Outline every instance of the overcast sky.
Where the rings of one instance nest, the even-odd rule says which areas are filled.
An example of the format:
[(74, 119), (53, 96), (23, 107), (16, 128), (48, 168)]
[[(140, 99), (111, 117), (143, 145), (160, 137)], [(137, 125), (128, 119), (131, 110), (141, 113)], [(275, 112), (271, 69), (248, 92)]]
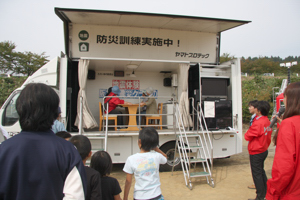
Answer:
[(59, 56), (61, 51), (64, 51), (63, 23), (54, 12), (54, 7), (108, 10), (160, 13), (195, 16), (241, 20), (253, 21), (251, 23), (223, 32), (221, 36), (221, 54), (226, 53), (238, 57), (278, 56), (282, 58), (289, 56), (300, 56), (300, 0), (152, 0), (150, 1), (140, 0), (40, 0), (0, 0), (0, 41), (11, 41), (17, 45), (16, 51), (30, 51), (38, 54), (45, 52), (49, 59)]

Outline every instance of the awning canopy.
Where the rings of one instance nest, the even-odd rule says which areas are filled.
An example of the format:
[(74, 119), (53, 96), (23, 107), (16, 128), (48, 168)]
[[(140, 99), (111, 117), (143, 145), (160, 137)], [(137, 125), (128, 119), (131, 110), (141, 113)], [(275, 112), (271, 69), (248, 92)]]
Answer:
[(98, 25), (119, 26), (147, 28), (167, 29), (174, 30), (191, 31), (213, 33), (219, 33), (232, 28), (251, 22), (247, 21), (226, 19), (211, 18), (190, 16), (172, 15), (163, 14), (143, 13), (132, 12), (116, 11), (99, 10), (77, 9), (59, 8), (55, 8), (55, 12), (62, 21), (69, 23)]

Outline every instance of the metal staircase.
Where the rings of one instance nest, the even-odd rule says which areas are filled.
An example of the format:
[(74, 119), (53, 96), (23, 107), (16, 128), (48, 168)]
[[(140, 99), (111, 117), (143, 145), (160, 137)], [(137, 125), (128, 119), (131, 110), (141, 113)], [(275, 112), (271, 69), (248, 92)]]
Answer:
[[(201, 118), (203, 114), (200, 107), (200, 111), (197, 111), (201, 132), (202, 134), (199, 133), (198, 128), (196, 133), (188, 134), (183, 124), (183, 120), (179, 108), (178, 104), (176, 104), (175, 113), (176, 125), (178, 129), (178, 134), (176, 131), (176, 141), (174, 161), (178, 156), (180, 159), (183, 173), (186, 185), (190, 189), (192, 189), (192, 178), (206, 177), (207, 182), (210, 186), (214, 187), (214, 182), (212, 178), (212, 173), (211, 169), (212, 165), (212, 145), (210, 137), (208, 131), (204, 131)], [(201, 163), (203, 169), (199, 171), (199, 168), (196, 168), (197, 163)], [(173, 173), (174, 167), (173, 165), (172, 171)]]

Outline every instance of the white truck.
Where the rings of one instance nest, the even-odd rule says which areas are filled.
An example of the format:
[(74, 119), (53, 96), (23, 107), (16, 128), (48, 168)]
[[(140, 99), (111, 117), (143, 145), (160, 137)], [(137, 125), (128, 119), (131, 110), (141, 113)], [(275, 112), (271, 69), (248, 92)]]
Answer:
[[(161, 170), (170, 170), (173, 164), (174, 159), (176, 123), (173, 116), (175, 103), (183, 104), (189, 114), (187, 118), (191, 119), (185, 129), (190, 133), (199, 132), (197, 114), (200, 105), (204, 113), (205, 120), (213, 142), (213, 158), (227, 157), (242, 152), (242, 109), (240, 60), (236, 59), (225, 63), (219, 64), (221, 32), (250, 22), (249, 21), (233, 20), (186, 16), (113, 11), (55, 8), (56, 15), (62, 20), (64, 28), (65, 52), (42, 67), (26, 80), (23, 85), (12, 93), (3, 105), (0, 112), (1, 124), (10, 135), (18, 134), (20, 130), (15, 105), (16, 100), (20, 92), (28, 83), (39, 82), (49, 85), (59, 93), (62, 121), (71, 134), (85, 134), (91, 139), (93, 151), (105, 148), (110, 154), (114, 163), (124, 163), (127, 157), (139, 151), (137, 143), (138, 130), (130, 131), (119, 131), (109, 127), (111, 123), (104, 123), (100, 121), (99, 102), (103, 104), (107, 88), (117, 85), (122, 90), (120, 98), (133, 103), (138, 103), (143, 90), (149, 87), (154, 88), (154, 93), (157, 103), (163, 105), (161, 109), (162, 129), (158, 128), (160, 147), (168, 156), (168, 162)], [(175, 159), (175, 167), (180, 167), (180, 159)], [(107, 137), (106, 141), (100, 139), (105, 133)], [(122, 112), (126, 113), (125, 108), (119, 108)], [(99, 125), (103, 123), (103, 128), (99, 129)]]

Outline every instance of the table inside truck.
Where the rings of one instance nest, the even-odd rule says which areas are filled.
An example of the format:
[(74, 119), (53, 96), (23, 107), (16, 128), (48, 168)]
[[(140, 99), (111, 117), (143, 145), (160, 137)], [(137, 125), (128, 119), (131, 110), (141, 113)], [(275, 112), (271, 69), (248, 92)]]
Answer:
[(129, 117), (128, 128), (124, 129), (120, 129), (120, 131), (139, 131), (138, 127), (137, 126), (136, 117), (136, 113), (139, 106), (139, 104), (130, 104), (132, 105), (119, 104), (120, 106), (127, 107), (128, 109)]

